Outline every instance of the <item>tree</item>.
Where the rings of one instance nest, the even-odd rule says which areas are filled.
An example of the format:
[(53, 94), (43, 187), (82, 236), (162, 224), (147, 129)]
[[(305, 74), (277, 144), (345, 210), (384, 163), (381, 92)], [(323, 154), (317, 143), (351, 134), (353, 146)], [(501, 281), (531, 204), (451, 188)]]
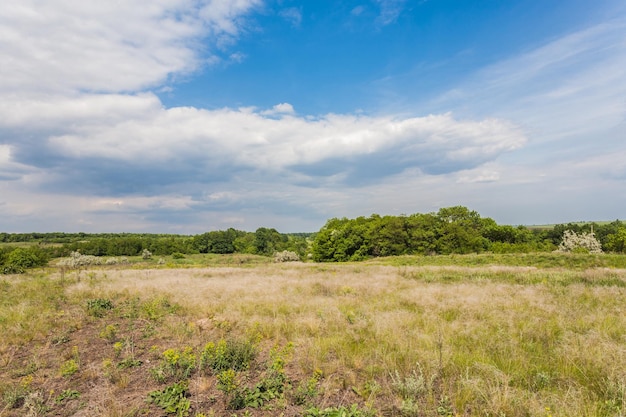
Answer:
[(613, 252), (623, 253), (626, 252), (626, 227), (622, 227), (614, 233), (607, 236), (606, 249)]
[(482, 231), (484, 223), (479, 214), (475, 211), (471, 211), (465, 207), (461, 206), (454, 206), (456, 207), (441, 208), (437, 214), (439, 221), (437, 248), (438, 253), (467, 253), (480, 252), (484, 250), (488, 243), (482, 235)]

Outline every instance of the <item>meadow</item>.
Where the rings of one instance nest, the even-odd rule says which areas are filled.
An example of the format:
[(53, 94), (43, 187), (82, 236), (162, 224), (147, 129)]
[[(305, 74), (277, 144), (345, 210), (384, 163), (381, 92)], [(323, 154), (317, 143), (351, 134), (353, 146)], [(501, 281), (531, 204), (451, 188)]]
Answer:
[(193, 255), (159, 264), (153, 260), (132, 259), (130, 264), (71, 269), (52, 266), (0, 278), (0, 416), (355, 416), (626, 416), (626, 272), (623, 255), (549, 254), (531, 255), (468, 255), (391, 257), (356, 263), (274, 263), (268, 258), (251, 255)]

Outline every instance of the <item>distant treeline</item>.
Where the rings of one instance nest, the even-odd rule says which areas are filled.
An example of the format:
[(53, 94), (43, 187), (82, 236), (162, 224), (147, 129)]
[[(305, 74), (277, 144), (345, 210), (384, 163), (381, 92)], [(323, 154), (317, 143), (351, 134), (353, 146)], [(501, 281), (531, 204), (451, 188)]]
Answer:
[(625, 252), (626, 226), (620, 220), (602, 225), (593, 224), (562, 224), (546, 230), (533, 230), (523, 226), (498, 225), (492, 218), (483, 218), (476, 212), (461, 206), (442, 208), (436, 213), (395, 216), (382, 216), (375, 214), (368, 217), (330, 219), (316, 235), (312, 247), (312, 256), (315, 261), (353, 261), (374, 257), (413, 254), (459, 254), (488, 252), (501, 253), (523, 253), (555, 250), (561, 241), (565, 230), (571, 230), (578, 233), (593, 231), (605, 251)]
[(593, 223), (583, 224), (577, 223), (561, 224), (549, 229), (535, 229), (522, 226), (498, 225), (492, 218), (482, 218), (477, 212), (461, 206), (443, 208), (435, 213), (389, 216), (372, 215), (368, 217), (331, 219), (316, 233), (303, 233), (283, 234), (272, 228), (260, 228), (252, 233), (231, 228), (194, 235), (113, 233), (94, 234), (82, 233), (0, 233), (0, 242), (9, 243), (0, 247), (0, 271), (7, 273), (18, 272), (31, 267), (45, 265), (50, 258), (65, 257), (76, 251), (84, 255), (105, 256), (139, 256), (145, 249), (156, 256), (203, 253), (225, 254), (240, 253), (270, 256), (277, 252), (293, 251), (303, 259), (310, 256), (314, 261), (354, 261), (374, 257), (413, 254), (458, 254), (488, 252), (501, 253), (524, 253), (556, 250), (566, 229), (579, 233), (593, 231), (605, 252), (626, 253), (626, 225), (618, 220), (611, 223), (597, 224)]
[[(189, 254), (200, 253), (213, 253), (217, 254), (242, 253), (265, 255), (272, 255), (276, 252), (289, 250), (304, 256), (308, 247), (307, 239), (312, 234), (306, 233), (283, 234), (274, 229), (262, 227), (253, 232), (242, 231), (231, 228), (223, 231), (212, 231), (197, 235), (111, 233), (101, 234), (73, 233), (22, 233), (18, 234), (0, 233), (0, 243), (27, 243), (36, 244), (51, 257), (60, 257), (67, 256), (75, 250), (85, 255), (102, 256), (138, 256), (146, 249), (155, 255), (163, 256), (175, 253)], [(14, 250), (13, 246), (5, 246), (0, 253)]]

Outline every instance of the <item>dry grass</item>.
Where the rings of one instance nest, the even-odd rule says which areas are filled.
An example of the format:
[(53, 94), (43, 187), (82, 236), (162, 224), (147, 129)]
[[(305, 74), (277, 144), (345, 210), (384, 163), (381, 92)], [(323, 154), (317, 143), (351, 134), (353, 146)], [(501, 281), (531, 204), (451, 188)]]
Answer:
[[(375, 264), (322, 265), (292, 264), (170, 269), (102, 269), (65, 276), (65, 286), (58, 285), (61, 276), (50, 274), (46, 280), (66, 302), (46, 304), (45, 315), (63, 318), (40, 326), (18, 324), (34, 320), (29, 302), (3, 304), (0, 322), (8, 337), (0, 345), (0, 359), (5, 367), (0, 376), (7, 381), (2, 392), (21, 382), (16, 370), (22, 369), (37, 356), (40, 364), (31, 386), (62, 388), (65, 381), (45, 369), (57, 369), (69, 349), (58, 349), (50, 340), (71, 328), (69, 345), (78, 345), (81, 352), (81, 379), (72, 380), (77, 387), (91, 386), (78, 415), (144, 415), (147, 391), (159, 385), (137, 382), (149, 378), (146, 360), (158, 360), (149, 347), (154, 344), (161, 351), (167, 348), (190, 346), (198, 351), (206, 343), (226, 336), (258, 340), (262, 351), (291, 342), (295, 344), (287, 368), (294, 387), (321, 370), (315, 403), (320, 408), (356, 403), (375, 414), (417, 416), (625, 416), (626, 408), (626, 271), (613, 269), (568, 270), (517, 266), (394, 266)], [(78, 314), (86, 299), (109, 298), (118, 306), (137, 298), (144, 312), (165, 300), (176, 308), (154, 321), (140, 315), (133, 323), (109, 316), (99, 319)], [(101, 361), (112, 356), (111, 344), (97, 336), (105, 324), (115, 322), (121, 335), (133, 335), (137, 356), (145, 362), (141, 367), (119, 372), (119, 379), (104, 375)], [(190, 379), (193, 412), (230, 416), (211, 376), (197, 375)], [(278, 402), (273, 410), (248, 410), (255, 415), (300, 415), (304, 408)], [(27, 288), (35, 278), (13, 277), (4, 294)], [(4, 409), (0, 416), (20, 415), (21, 409)], [(52, 407), (63, 416), (61, 407)]]

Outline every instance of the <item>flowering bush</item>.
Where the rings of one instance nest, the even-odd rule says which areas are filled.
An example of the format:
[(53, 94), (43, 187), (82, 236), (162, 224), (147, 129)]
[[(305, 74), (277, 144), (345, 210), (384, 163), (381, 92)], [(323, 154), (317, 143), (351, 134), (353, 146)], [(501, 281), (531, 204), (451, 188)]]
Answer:
[(298, 254), (294, 252), (285, 250), (285, 251), (280, 252), (276, 252), (274, 255), (274, 261), (277, 262), (293, 262), (300, 261), (300, 258)]
[(69, 258), (63, 259), (58, 263), (60, 266), (64, 266), (72, 268), (76, 268), (84, 266), (100, 265), (104, 262), (101, 258), (91, 255), (84, 255), (77, 251), (71, 252), (71, 253)]
[(577, 252), (598, 253), (602, 253), (601, 243), (595, 238), (594, 232), (587, 233), (583, 232), (578, 234), (570, 230), (564, 230), (563, 238), (558, 248), (558, 252)]

